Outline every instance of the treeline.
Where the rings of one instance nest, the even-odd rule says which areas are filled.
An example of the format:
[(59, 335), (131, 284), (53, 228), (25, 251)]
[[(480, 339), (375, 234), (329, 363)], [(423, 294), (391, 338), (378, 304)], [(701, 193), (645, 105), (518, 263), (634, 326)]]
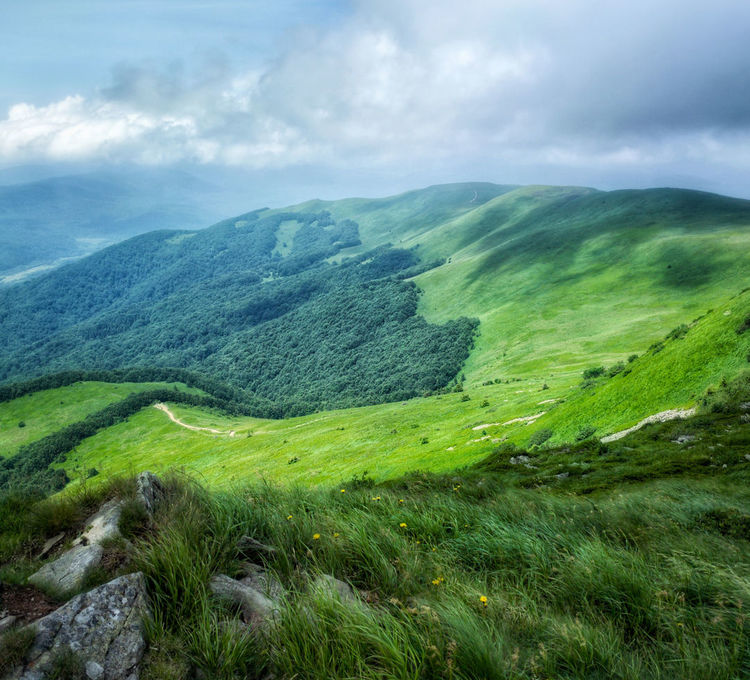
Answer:
[(208, 396), (197, 395), (171, 389), (160, 389), (133, 394), (85, 418), (37, 441), (22, 446), (14, 456), (8, 459), (0, 459), (0, 492), (10, 490), (16, 491), (31, 490), (47, 493), (61, 489), (69, 480), (64, 470), (50, 469), (50, 465), (56, 462), (64, 462), (66, 454), (87, 438), (102, 430), (125, 420), (145, 407), (164, 401), (220, 410), (229, 415), (249, 415), (245, 405)]
[(212, 377), (192, 371), (176, 368), (131, 367), (123, 369), (103, 370), (71, 370), (46, 375), (26, 381), (0, 386), (0, 403), (45, 390), (68, 386), (80, 382), (92, 381), (115, 383), (180, 383), (203, 391), (233, 408), (241, 409), (236, 412), (257, 415), (259, 411), (271, 412), (273, 406), (270, 402), (250, 394), (243, 390), (226, 384)]

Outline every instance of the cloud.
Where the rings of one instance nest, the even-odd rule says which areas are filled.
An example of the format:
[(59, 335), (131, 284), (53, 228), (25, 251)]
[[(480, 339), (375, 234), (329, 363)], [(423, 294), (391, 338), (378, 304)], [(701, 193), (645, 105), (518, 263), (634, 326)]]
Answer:
[(741, 0), (690, 1), (607, 3), (578, 0), (562, 3), (549, 0), (448, 2), (443, 0), (361, 2), (348, 20), (326, 29), (301, 29), (288, 36), (262, 68), (238, 69), (217, 55), (192, 69), (182, 64), (123, 64), (114, 69), (111, 84), (88, 96), (72, 95), (44, 106), (16, 104), (0, 124), (0, 157), (15, 162), (43, 159), (98, 159), (157, 164), (185, 161), (265, 168), (297, 166), (411, 168), (457, 165), (501, 168), (549, 166), (604, 169), (714, 165), (745, 172), (750, 168), (750, 56), (742, 29), (750, 23), (750, 5)]

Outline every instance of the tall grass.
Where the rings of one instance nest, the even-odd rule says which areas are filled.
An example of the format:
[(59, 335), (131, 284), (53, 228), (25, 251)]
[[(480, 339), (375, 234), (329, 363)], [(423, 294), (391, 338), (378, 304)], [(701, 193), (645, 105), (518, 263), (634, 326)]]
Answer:
[[(492, 480), (493, 474), (479, 471), (456, 479), (421, 475), (387, 486), (316, 491), (257, 485), (211, 496), (190, 483), (175, 487), (173, 499), (159, 519), (157, 534), (140, 542), (138, 567), (146, 571), (160, 635), (178, 637), (184, 655), (211, 677), (260, 677), (260, 667), (286, 678), (530, 678), (534, 677), (627, 678), (739, 678), (750, 669), (750, 631), (746, 614), (750, 601), (750, 566), (746, 560), (748, 542), (705, 527), (705, 513), (730, 506), (745, 514), (750, 508), (747, 492), (708, 481), (660, 481), (593, 500), (525, 490), (501, 490)], [(288, 590), (278, 621), (250, 638), (231, 612), (209, 595), (206, 584), (212, 573), (238, 574), (242, 560), (258, 561), (276, 574)], [(312, 586), (315, 573), (329, 573), (361, 589), (362, 603), (350, 604)], [(238, 546), (244, 534), (277, 548), (275, 553), (244, 554)]]

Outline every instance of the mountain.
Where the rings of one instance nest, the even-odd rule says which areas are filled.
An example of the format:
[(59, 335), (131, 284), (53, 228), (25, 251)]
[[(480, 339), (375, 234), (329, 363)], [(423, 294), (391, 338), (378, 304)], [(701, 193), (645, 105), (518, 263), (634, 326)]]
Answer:
[[(0, 186), (0, 283), (12, 283), (132, 236), (157, 229), (192, 229), (202, 227), (222, 216), (228, 201), (227, 193), (218, 186), (185, 172), (152, 170), (127, 171), (123, 170), (51, 177)], [(2, 176), (9, 180), (24, 176), (5, 172)]]
[(116, 368), (131, 365), (174, 366), (203, 371), (276, 402), (285, 414), (401, 399), (442, 388), (458, 377), (470, 384), (519, 377), (572, 382), (588, 365), (612, 364), (643, 351), (674, 327), (692, 319), (744, 287), (750, 259), (750, 201), (676, 189), (605, 192), (577, 187), (516, 187), (469, 183), (432, 187), (389, 198), (307, 202), (287, 209), (254, 211), (196, 232), (160, 230), (131, 239), (36, 279), (0, 291), (2, 338), (0, 378), (7, 381), (67, 368)]

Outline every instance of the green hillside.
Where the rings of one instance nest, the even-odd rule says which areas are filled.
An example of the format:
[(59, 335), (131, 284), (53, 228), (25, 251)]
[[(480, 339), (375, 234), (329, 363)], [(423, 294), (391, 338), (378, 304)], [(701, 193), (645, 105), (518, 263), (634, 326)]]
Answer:
[(29, 394), (17, 399), (0, 403), (0, 455), (7, 457), (14, 454), (20, 446), (42, 438), (66, 426), (84, 419), (88, 415), (124, 398), (130, 393), (166, 387), (176, 387), (184, 391), (192, 391), (180, 382), (169, 385), (165, 383), (125, 383), (85, 382)]
[[(416, 469), (446, 471), (478, 461), (506, 441), (525, 448), (546, 432), (545, 445), (574, 441), (582, 435), (600, 437), (626, 428), (646, 417), (665, 410), (697, 405), (707, 390), (720, 388), (723, 379), (731, 380), (745, 368), (750, 350), (750, 331), (739, 333), (750, 316), (750, 291), (742, 292), (694, 323), (685, 325), (635, 360), (624, 364), (612, 378), (606, 374), (585, 382), (580, 374), (559, 376), (545, 380), (530, 378), (464, 388), (463, 391), (368, 407), (330, 411), (284, 420), (232, 417), (182, 404), (167, 404), (182, 426), (171, 421), (164, 412), (149, 407), (83, 441), (61, 465), (70, 475), (94, 467), (109, 474), (184, 466), (214, 487), (257, 478), (311, 485), (329, 484), (366, 471), (382, 480)], [(10, 402), (8, 407), (19, 408), (27, 397)], [(191, 431), (183, 425), (204, 429)]]

